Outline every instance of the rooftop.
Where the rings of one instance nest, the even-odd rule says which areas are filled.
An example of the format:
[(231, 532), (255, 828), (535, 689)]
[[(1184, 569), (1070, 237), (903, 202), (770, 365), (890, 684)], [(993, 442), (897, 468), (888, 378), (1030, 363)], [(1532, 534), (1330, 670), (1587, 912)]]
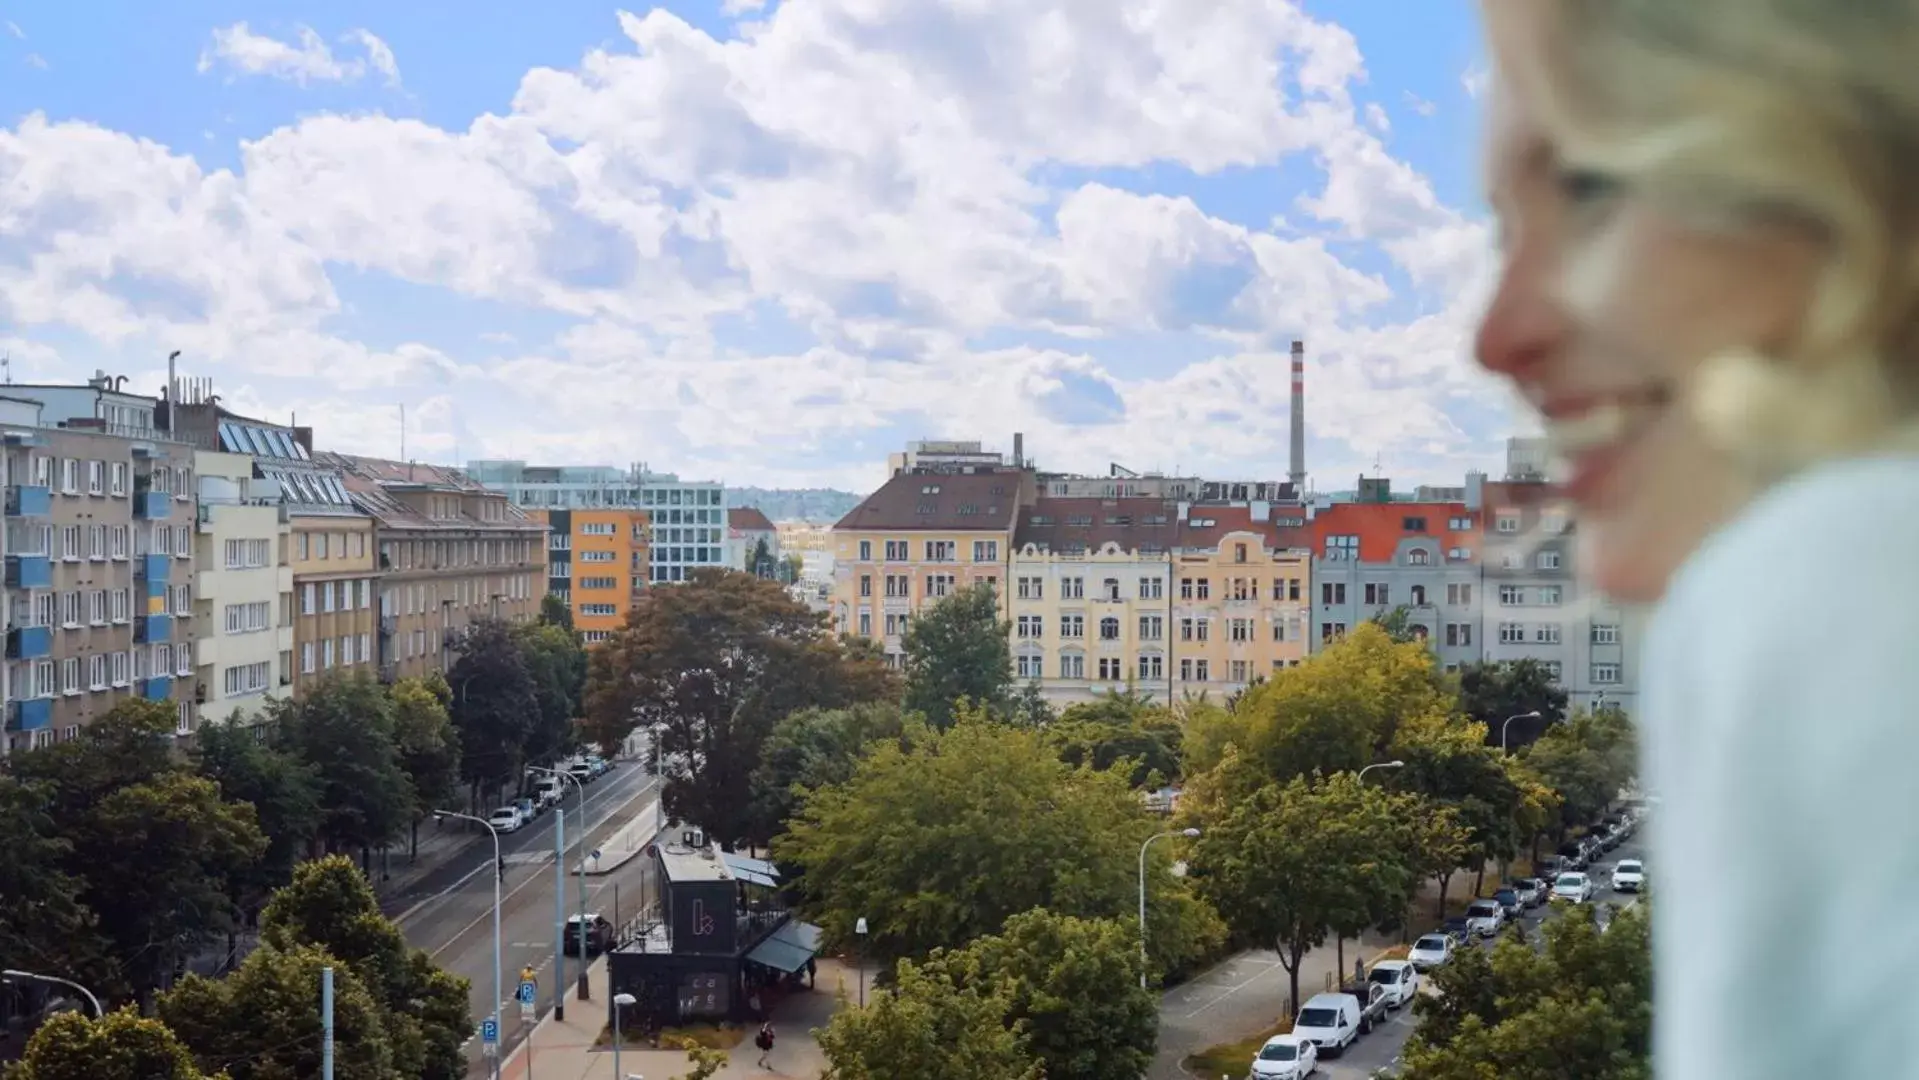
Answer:
[(1013, 528), (1022, 488), (1031, 475), (1021, 469), (1001, 468), (963, 473), (904, 473), (894, 476), (836, 523), (835, 530), (950, 531), (1007, 531)]
[(775, 524), (757, 507), (738, 507), (727, 510), (728, 524), (730, 528), (746, 531), (775, 531)]

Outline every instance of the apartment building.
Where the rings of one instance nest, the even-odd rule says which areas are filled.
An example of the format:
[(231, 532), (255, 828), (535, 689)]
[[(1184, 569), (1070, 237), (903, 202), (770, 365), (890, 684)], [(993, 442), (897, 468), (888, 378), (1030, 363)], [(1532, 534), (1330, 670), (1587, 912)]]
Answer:
[(1172, 649), (1169, 664), (1176, 691), (1187, 697), (1209, 692), (1218, 700), (1281, 668), (1298, 665), (1307, 655), (1312, 579), (1310, 536), (1302, 510), (1295, 505), (1253, 501), (1245, 503), (1202, 503), (1185, 505), (1168, 587), (1172, 610), (1168, 628)]
[(314, 460), (339, 471), (356, 505), (373, 518), (379, 577), (377, 659), (381, 678), (390, 680), (450, 669), (468, 623), (482, 617), (526, 622), (537, 615), (546, 575), (546, 525), (529, 518), (502, 493), (486, 488), (457, 469), (322, 451)]
[(646, 512), (650, 528), (647, 580), (651, 583), (682, 582), (697, 569), (727, 566), (727, 492), (718, 481), (684, 481), (674, 474), (651, 473), (642, 463), (623, 470), (607, 466), (531, 466), (520, 460), (469, 461), (464, 471), (485, 488), (504, 493), (513, 504), (526, 510), (635, 509)]
[[(765, 576), (772, 576), (781, 557), (781, 539), (776, 525), (757, 507), (736, 507), (726, 510), (727, 530), (727, 562), (732, 568)], [(753, 560), (762, 542), (767, 548), (766, 566), (756, 566)]]
[(254, 458), (245, 454), (201, 450), (194, 454), (198, 501), (193, 588), (195, 607), (193, 652), (195, 677), (190, 700), (198, 722), (257, 724), (271, 695), (290, 696), (294, 685), (294, 573), (290, 557), (290, 518), (279, 483), (256, 477)]
[[(176, 685), (176, 677), (192, 673), (192, 646), (174, 620), (192, 618), (193, 461), (190, 448), (146, 427), (115, 425), (94, 413), (114, 393), (103, 388), (13, 387), (8, 390), (60, 398), (68, 405), (49, 419), (43, 401), (10, 395), (0, 406), (0, 436), (5, 458), (6, 703), (4, 748), (8, 752), (75, 737), (84, 725), (130, 695), (177, 704), (177, 733), (192, 732), (192, 714)], [(90, 391), (92, 404), (82, 409), (73, 403)]]
[(530, 520), (546, 527), (546, 592), (568, 604), (576, 629), (588, 645), (604, 641), (623, 625), (632, 606), (648, 586), (651, 570), (648, 512), (635, 508), (613, 509), (557, 509), (525, 511)]
[(1363, 621), (1406, 607), (1412, 632), (1431, 643), (1438, 663), (1448, 671), (1483, 658), (1485, 639), (1482, 616), (1485, 600), (1481, 570), (1479, 512), (1465, 502), (1392, 502), (1386, 481), (1365, 480), (1361, 484), (1362, 501), (1337, 503), (1318, 509), (1311, 522), (1313, 553), (1313, 649), (1320, 649)]
[(1035, 480), (1029, 471), (1002, 467), (985, 467), (970, 472), (906, 472), (895, 475), (833, 526), (834, 581), (831, 614), (837, 631), (879, 641), (892, 665), (903, 664), (903, 635), (919, 610), (967, 586), (984, 582), (998, 588), (1004, 614), (1007, 594), (1001, 585), (1006, 576), (1020, 506), (1033, 501)]

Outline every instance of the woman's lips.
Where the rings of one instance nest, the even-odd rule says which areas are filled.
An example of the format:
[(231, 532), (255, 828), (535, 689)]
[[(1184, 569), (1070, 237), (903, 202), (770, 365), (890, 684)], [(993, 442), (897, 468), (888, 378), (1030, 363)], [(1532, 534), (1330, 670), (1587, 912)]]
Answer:
[(1661, 413), (1672, 396), (1664, 387), (1646, 387), (1623, 392), (1556, 399), (1540, 406), (1547, 419), (1547, 436), (1556, 458), (1564, 464), (1560, 486), (1562, 494), (1576, 503), (1586, 504), (1596, 497), (1640, 433)]

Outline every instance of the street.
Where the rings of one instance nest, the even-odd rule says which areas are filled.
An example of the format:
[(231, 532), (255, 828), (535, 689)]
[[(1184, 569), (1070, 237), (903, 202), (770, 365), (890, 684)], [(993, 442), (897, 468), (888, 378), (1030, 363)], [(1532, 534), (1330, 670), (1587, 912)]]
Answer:
[[(1217, 1080), (1195, 1077), (1181, 1066), (1180, 1060), (1194, 1051), (1247, 1036), (1269, 1026), (1287, 993), (1288, 976), (1272, 951), (1248, 951), (1230, 959), (1194, 980), (1169, 990), (1161, 997), (1160, 1022), (1162, 1048), (1149, 1075), (1154, 1080)], [(1323, 1061), (1316, 1076), (1339, 1080), (1364, 1080), (1395, 1064), (1416, 1023), (1411, 1007), (1401, 1009), (1339, 1057)], [(1621, 859), (1645, 857), (1639, 832), (1592, 867), (1597, 891), (1594, 902), (1628, 907), (1637, 901), (1633, 895), (1613, 893), (1609, 885), (1611, 867)], [(1302, 964), (1301, 993), (1306, 996), (1319, 989), (1331, 962), (1314, 965), (1315, 952)], [(1537, 941), (1540, 924), (1557, 913), (1550, 904), (1526, 912), (1521, 919), (1530, 940)], [(1368, 938), (1363, 951), (1374, 956), (1389, 943)], [(1247, 1072), (1240, 1068), (1230, 1080), (1240, 1080)], [(1349, 941), (1346, 961), (1350, 967), (1353, 955)], [(1455, 913), (1464, 905), (1456, 900), (1452, 906)]]
[[(517, 832), (501, 836), (501, 851), (507, 865), (502, 887), (501, 924), (502, 1053), (509, 1053), (532, 1026), (512, 999), (522, 967), (534, 968), (539, 986), (538, 1013), (545, 1013), (554, 1004), (556, 944), (552, 812), (547, 812)], [(411, 890), (410, 908), (399, 917), (409, 944), (427, 950), (442, 968), (472, 981), (471, 1009), (476, 1024), (489, 1013), (493, 981), (492, 844), (474, 845), (474, 853), (434, 872)], [(658, 781), (635, 762), (625, 762), (586, 788), (589, 852), (658, 797)], [(610, 874), (586, 876), (587, 908), (618, 922), (633, 915), (651, 896), (650, 860), (641, 855)], [(569, 783), (565, 801), (568, 860), (564, 902), (567, 915), (578, 912), (578, 794)], [(567, 981), (577, 979), (579, 959), (567, 958)], [(475, 1063), (481, 1059), (477, 1037), (468, 1045)]]

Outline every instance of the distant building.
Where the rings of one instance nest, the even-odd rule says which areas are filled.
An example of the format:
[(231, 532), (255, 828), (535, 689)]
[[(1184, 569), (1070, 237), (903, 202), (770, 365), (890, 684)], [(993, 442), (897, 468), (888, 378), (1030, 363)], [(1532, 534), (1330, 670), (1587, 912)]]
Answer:
[(196, 602), (193, 700), (200, 722), (258, 722), (270, 695), (291, 696), (294, 674), (295, 630), (292, 605), (295, 592), (289, 519), (278, 482), (257, 478), (252, 458), (242, 454), (198, 450), (193, 457), (198, 478), (198, 511), (193, 589)]
[(623, 625), (634, 602), (645, 592), (651, 571), (649, 517), (647, 511), (634, 507), (526, 510), (531, 519), (547, 526), (545, 591), (569, 605), (576, 629), (588, 645), (604, 641)]
[(637, 509), (647, 512), (650, 532), (648, 583), (683, 582), (695, 569), (729, 566), (726, 555), (726, 490), (718, 481), (683, 481), (677, 475), (653, 473), (638, 464), (625, 471), (607, 466), (531, 466), (520, 460), (477, 460), (468, 462), (465, 471), (483, 486), (504, 493), (514, 504), (528, 510)]
[[(776, 577), (778, 564), (782, 556), (781, 537), (774, 523), (760, 509), (749, 507), (738, 507), (727, 510), (728, 532), (728, 566), (765, 577)], [(754, 558), (763, 542), (767, 550), (766, 566), (755, 566)]]

